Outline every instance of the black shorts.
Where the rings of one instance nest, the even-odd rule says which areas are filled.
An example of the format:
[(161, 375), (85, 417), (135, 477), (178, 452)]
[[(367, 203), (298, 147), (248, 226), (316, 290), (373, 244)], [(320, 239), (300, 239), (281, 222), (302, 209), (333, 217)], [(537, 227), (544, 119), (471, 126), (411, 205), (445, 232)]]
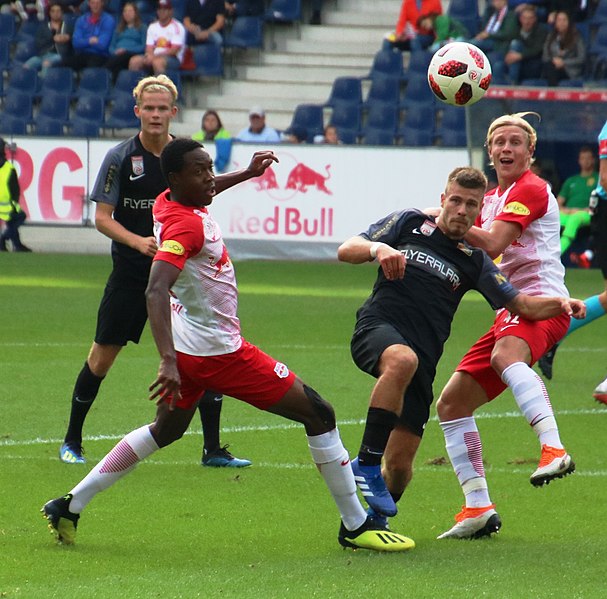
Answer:
[[(411, 347), (410, 342), (402, 336), (394, 326), (384, 320), (367, 317), (357, 323), (351, 342), (351, 354), (356, 365), (363, 371), (378, 378), (377, 366), (382, 353), (391, 345), (404, 345)], [(422, 437), (425, 427), (430, 415), (430, 409), (433, 399), (433, 392), (432, 388), (435, 372), (435, 367), (430, 367), (418, 356), (419, 364), (416, 372), (404, 396), (403, 410), (399, 418), (400, 423), (404, 425), (415, 434)]]
[(145, 288), (125, 288), (106, 285), (103, 297), (99, 306), (95, 339), (96, 343), (102, 345), (113, 345), (124, 346), (130, 341), (138, 344), (147, 320), (147, 311), (145, 295)]
[(600, 199), (591, 220), (592, 246), (595, 253), (594, 264), (600, 268), (605, 279), (607, 279), (607, 200)]

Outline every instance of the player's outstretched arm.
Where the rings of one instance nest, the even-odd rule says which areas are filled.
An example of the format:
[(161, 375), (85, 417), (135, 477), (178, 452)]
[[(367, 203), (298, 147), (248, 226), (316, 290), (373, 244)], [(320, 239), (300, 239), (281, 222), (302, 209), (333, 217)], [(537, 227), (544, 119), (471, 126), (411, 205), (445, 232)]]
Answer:
[(338, 260), (354, 264), (359, 264), (377, 259), (383, 271), (386, 278), (390, 280), (402, 279), (404, 276), (406, 264), (405, 256), (399, 251), (384, 243), (378, 242), (372, 242), (360, 236), (354, 236), (343, 243), (338, 249)]
[(253, 178), (261, 176), (270, 165), (275, 162), (278, 163), (278, 159), (272, 151), (257, 151), (254, 154), (247, 168), (242, 169), (228, 173), (216, 175), (215, 180), (216, 195), (227, 189), (237, 184)]
[(496, 220), (488, 231), (476, 226), (471, 227), (464, 239), (471, 245), (483, 249), (493, 260), (501, 255), (506, 248), (520, 236), (522, 228), (518, 223)]
[(557, 316), (564, 313), (579, 319), (585, 318), (586, 314), (586, 307), (583, 301), (574, 298), (556, 297), (546, 297), (530, 296), (524, 293), (520, 293), (505, 306), (511, 312), (519, 315), (530, 320), (543, 320)]
[(160, 260), (153, 261), (146, 293), (146, 300), (148, 315), (152, 332), (160, 357), (160, 363), (157, 377), (149, 387), (150, 393), (149, 399), (161, 404), (170, 394), (172, 398), (169, 408), (174, 410), (174, 404), (180, 397), (180, 378), (177, 366), (171, 326), (170, 290), (179, 275), (180, 271), (176, 266)]

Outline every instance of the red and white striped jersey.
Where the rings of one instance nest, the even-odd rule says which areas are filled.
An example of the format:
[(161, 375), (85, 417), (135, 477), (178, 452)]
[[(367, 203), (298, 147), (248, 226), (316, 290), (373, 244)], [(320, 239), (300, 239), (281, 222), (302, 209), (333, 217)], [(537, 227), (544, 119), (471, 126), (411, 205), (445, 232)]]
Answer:
[(486, 230), (490, 229), (493, 222), (499, 220), (518, 223), (522, 229), (521, 235), (506, 248), (497, 262), (501, 271), (507, 276), (512, 284), (522, 292), (535, 296), (569, 296), (564, 280), (565, 270), (560, 259), (560, 225), (558, 204), (547, 182), (528, 170), (506, 190), (502, 190), (498, 187), (485, 194), (483, 207), (476, 224)]
[(179, 268), (181, 272), (171, 290), (172, 326), (175, 350), (197, 356), (223, 355), (236, 351), (242, 343), (240, 324), (237, 314), (238, 294), (234, 268), (224, 244), (219, 226), (205, 208), (188, 207), (168, 200), (168, 190), (158, 196), (153, 209), (154, 231), (159, 248), (154, 259), (168, 262)]

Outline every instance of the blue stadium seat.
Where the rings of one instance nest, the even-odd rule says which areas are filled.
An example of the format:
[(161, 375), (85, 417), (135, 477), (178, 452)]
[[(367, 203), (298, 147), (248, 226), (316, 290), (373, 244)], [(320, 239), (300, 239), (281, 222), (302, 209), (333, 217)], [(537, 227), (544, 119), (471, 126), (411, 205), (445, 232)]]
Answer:
[(125, 94), (114, 99), (107, 119), (103, 127), (111, 129), (135, 128), (139, 128), (140, 122), (134, 113), (134, 100), (132, 96)]
[(29, 119), (13, 116), (3, 111), (0, 115), (0, 135), (27, 135), (27, 127)]
[(343, 130), (348, 130), (354, 132), (358, 135), (361, 124), (361, 108), (351, 103), (336, 103), (332, 108), (329, 124), (336, 127), (340, 132)]
[(434, 142), (434, 132), (428, 130), (420, 129), (417, 127), (412, 127), (404, 126), (399, 131), (400, 136), (402, 136), (402, 143), (406, 146), (417, 147), (432, 146)]
[(398, 105), (391, 103), (381, 102), (377, 101), (369, 104), (364, 126), (362, 129), (362, 135), (366, 134), (367, 129), (378, 130), (382, 130), (390, 132), (393, 136), (398, 127), (400, 118), (400, 109)]
[(221, 83), (224, 73), (224, 68), (222, 50), (219, 45), (210, 43), (197, 45), (192, 48), (195, 67), (193, 70), (182, 71), (182, 77), (187, 79), (206, 78), (217, 78), (220, 93), (221, 91)]
[(339, 139), (343, 144), (348, 145), (356, 144), (358, 141), (358, 130), (349, 129), (344, 127), (336, 127)]
[(480, 30), (480, 22), (479, 5), (478, 0), (450, 0), (447, 11), (447, 15), (455, 19), (464, 25), (468, 31), (471, 38)]
[(117, 98), (125, 94), (132, 95), (133, 90), (139, 81), (148, 75), (145, 71), (133, 71), (126, 69), (120, 70), (113, 88), (110, 94), (110, 99)]
[[(87, 95), (83, 95), (79, 97), (70, 119), (71, 123), (78, 121), (86, 121), (95, 123), (98, 128), (103, 125), (105, 118), (105, 99), (99, 96)], [(132, 96), (129, 99), (132, 113), (134, 102)]]
[(33, 114), (33, 96), (19, 91), (8, 89), (5, 96), (3, 106), (3, 114), (25, 120), (27, 122), (31, 122)]
[(383, 146), (394, 145), (395, 137), (394, 132), (391, 132), (384, 129), (380, 129), (369, 127), (365, 127), (361, 133), (361, 143), (368, 145), (374, 145)]
[(308, 135), (308, 142), (313, 142), (315, 135), (322, 135), (324, 130), (324, 115), (322, 105), (308, 104), (299, 104), (295, 110), (289, 128), (302, 128), (306, 130)]
[(332, 106), (336, 103), (345, 102), (352, 103), (358, 105), (362, 104), (362, 89), (360, 77), (337, 77), (333, 82), (330, 94), (325, 104), (327, 106)]
[(2, 76), (3, 72), (8, 71), (10, 67), (11, 63), (10, 52), (10, 47), (8, 39), (2, 38), (0, 36), (0, 76)]
[(54, 137), (63, 136), (64, 132), (64, 123), (56, 119), (41, 117), (37, 117), (35, 123), (35, 134), (38, 136)]
[(270, 42), (270, 46), (274, 49), (276, 46), (274, 35), (274, 27), (281, 24), (292, 25), (295, 27), (297, 39), (301, 38), (301, 31), (302, 11), (301, 0), (272, 0), (263, 17), (265, 23), (269, 24)]
[(41, 80), (40, 95), (43, 96), (47, 93), (59, 93), (72, 95), (74, 86), (74, 73), (72, 69), (68, 67), (54, 67), (48, 69), (45, 75)]
[(12, 14), (8, 13), (0, 13), (0, 35), (10, 41), (13, 41), (16, 36), (17, 30), (17, 23), (15, 18)]
[(400, 51), (390, 50), (380, 50), (375, 54), (373, 63), (367, 77), (373, 79), (379, 76), (390, 77), (401, 80), (405, 80), (405, 73), (403, 63), (403, 56)]
[(409, 76), (403, 97), (402, 106), (407, 109), (413, 105), (418, 104), (426, 104), (435, 106), (436, 100), (434, 95), (429, 86), (426, 74), (417, 74)]
[(81, 71), (78, 85), (75, 93), (76, 97), (84, 95), (96, 95), (104, 99), (108, 98), (110, 94), (111, 84), (111, 76), (110, 71), (102, 67), (88, 67)]
[(31, 18), (21, 22), (15, 37), (14, 41), (18, 42), (23, 41), (29, 39), (35, 39), (39, 24), (39, 21), (35, 18)]
[(406, 111), (404, 118), (403, 126), (409, 128), (415, 128), (433, 133), (435, 130), (435, 118), (436, 112), (433, 105), (414, 105)]
[(263, 21), (261, 17), (251, 16), (240, 16), (235, 20), (231, 29), (224, 39), (224, 47), (229, 48), (239, 48), (243, 49), (252, 48), (262, 48), (263, 44)]
[(66, 124), (69, 119), (69, 114), (71, 99), (69, 95), (51, 92), (42, 95), (42, 99), (36, 116), (36, 122), (39, 118), (50, 119)]
[(37, 95), (39, 88), (39, 80), (37, 71), (36, 71), (22, 67), (16, 67), (11, 70), (7, 90), (13, 90), (28, 94), (32, 96)]
[(82, 120), (74, 120), (71, 124), (70, 131), (70, 135), (75, 137), (98, 138), (100, 134), (100, 128), (98, 124), (94, 122), (90, 121)]
[(426, 76), (431, 59), (433, 55), (429, 51), (423, 50), (420, 50), (411, 52), (408, 66), (406, 71), (407, 77), (414, 74), (421, 74)]
[(452, 130), (439, 130), (438, 135), (441, 141), (441, 145), (445, 147), (463, 147), (467, 145), (467, 137), (465, 131), (464, 132)]
[(13, 66), (16, 67), (21, 65), (27, 61), (28, 59), (37, 54), (37, 47), (35, 39), (31, 38), (26, 38), (17, 42), (13, 56)]
[(400, 101), (401, 86), (401, 82), (399, 79), (379, 76), (372, 79), (368, 94), (365, 103), (365, 107), (376, 101), (391, 103), (398, 105)]

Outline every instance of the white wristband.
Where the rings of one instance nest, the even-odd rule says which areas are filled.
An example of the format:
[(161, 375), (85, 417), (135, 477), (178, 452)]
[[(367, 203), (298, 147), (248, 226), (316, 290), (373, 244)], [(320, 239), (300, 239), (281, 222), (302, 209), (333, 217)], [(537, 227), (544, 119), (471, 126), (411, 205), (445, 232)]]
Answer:
[(371, 260), (376, 260), (377, 250), (380, 245), (380, 242), (375, 242), (373, 243), (372, 243), (369, 249), (369, 252)]

